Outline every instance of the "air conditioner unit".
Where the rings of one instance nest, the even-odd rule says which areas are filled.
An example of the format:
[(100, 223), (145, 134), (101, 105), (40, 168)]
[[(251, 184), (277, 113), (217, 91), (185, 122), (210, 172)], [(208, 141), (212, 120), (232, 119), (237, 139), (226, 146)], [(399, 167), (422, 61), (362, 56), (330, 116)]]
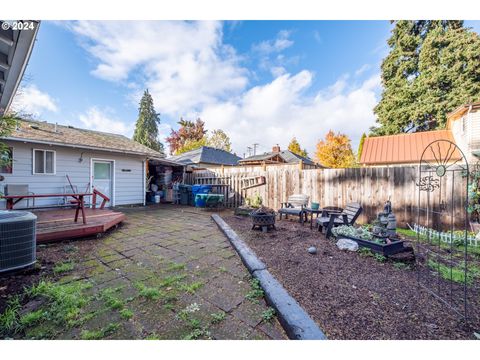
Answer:
[(24, 211), (0, 211), (0, 272), (9, 271), (26, 267), (35, 263), (36, 259), (36, 221), (37, 217), (32, 213)]

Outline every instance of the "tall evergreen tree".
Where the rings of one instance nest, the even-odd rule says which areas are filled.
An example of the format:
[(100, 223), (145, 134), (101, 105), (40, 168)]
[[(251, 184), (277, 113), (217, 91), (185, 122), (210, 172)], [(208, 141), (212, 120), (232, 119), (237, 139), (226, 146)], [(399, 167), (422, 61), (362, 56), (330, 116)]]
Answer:
[(463, 27), (463, 21), (437, 20), (407, 21), (396, 21), (388, 42), (391, 49), (382, 64), (382, 82), (384, 87), (381, 100), (374, 110), (378, 118), (379, 126), (371, 129), (374, 135), (394, 134), (410, 131), (421, 131), (445, 127), (446, 114), (461, 104), (480, 97), (480, 37), (474, 32)]
[(160, 115), (155, 110), (152, 97), (149, 92), (145, 90), (140, 102), (139, 113), (134, 132), (133, 139), (134, 140), (152, 149), (164, 153), (164, 146), (158, 139), (158, 124), (160, 124)]
[(361, 157), (363, 150), (364, 142), (366, 138), (367, 137), (365, 133), (363, 133), (360, 140), (357, 153), (357, 161), (360, 162)]

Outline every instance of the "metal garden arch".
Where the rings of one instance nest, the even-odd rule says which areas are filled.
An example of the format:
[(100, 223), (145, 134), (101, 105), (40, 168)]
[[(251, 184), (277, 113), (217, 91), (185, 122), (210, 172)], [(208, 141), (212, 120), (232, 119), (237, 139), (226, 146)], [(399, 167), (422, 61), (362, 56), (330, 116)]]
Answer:
[[(468, 309), (467, 302), (468, 280), (468, 244), (467, 231), (469, 224), (467, 209), (468, 199), (469, 166), (465, 155), (457, 145), (447, 140), (436, 140), (429, 144), (423, 151), (419, 165), (417, 223), (414, 227), (417, 234), (416, 248), (417, 268), (418, 281), (420, 285), (460, 315), (467, 319)], [(459, 202), (463, 205), (459, 212)]]

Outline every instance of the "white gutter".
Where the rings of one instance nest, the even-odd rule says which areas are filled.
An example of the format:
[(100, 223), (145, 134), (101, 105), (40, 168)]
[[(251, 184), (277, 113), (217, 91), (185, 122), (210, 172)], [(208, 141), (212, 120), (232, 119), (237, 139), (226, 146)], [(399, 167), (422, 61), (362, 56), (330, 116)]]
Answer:
[[(12, 76), (16, 79), (12, 86), (5, 87), (4, 92), (1, 97), (8, 96), (7, 101), (4, 107), (4, 111), (0, 110), (0, 115), (8, 111), (9, 107), (10, 107), (17, 90), (23, 77), (24, 72), (27, 66), (33, 49), (40, 24), (40, 21), (31, 21), (36, 23), (35, 30), (21, 30), (19, 34), (16, 42), (14, 51), (14, 55), (12, 59), (12, 67), (10, 67), (7, 77), (9, 80)], [(24, 56), (21, 67), (18, 69), (14, 66), (16, 58), (24, 54)], [(28, 48), (24, 49), (24, 41), (29, 41)], [(22, 54), (18, 55), (20, 51)]]

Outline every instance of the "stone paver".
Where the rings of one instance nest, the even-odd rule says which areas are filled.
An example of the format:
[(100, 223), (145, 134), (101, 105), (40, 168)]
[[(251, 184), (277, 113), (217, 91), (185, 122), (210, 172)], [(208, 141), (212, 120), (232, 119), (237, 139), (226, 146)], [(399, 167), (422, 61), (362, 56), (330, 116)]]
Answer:
[[(79, 251), (68, 254), (68, 258), (74, 263), (74, 270), (53, 278), (56, 284), (82, 282), (92, 285), (80, 295), (89, 300), (81, 309), (74, 325), (56, 325), (44, 335), (41, 330), (52, 326), (43, 322), (37, 323), (23, 333), (41, 337), (75, 339), (88, 337), (126, 339), (150, 338), (157, 339), (279, 339), (286, 338), (277, 320), (264, 320), (261, 314), (269, 308), (263, 298), (253, 298), (246, 295), (252, 292), (249, 274), (236, 253), (210, 218), (211, 213), (191, 208), (164, 205), (159, 207), (119, 209), (128, 215), (123, 225), (100, 239), (84, 240), (72, 242)], [(64, 246), (58, 243), (49, 247)], [(91, 247), (88, 252), (83, 247)]]

